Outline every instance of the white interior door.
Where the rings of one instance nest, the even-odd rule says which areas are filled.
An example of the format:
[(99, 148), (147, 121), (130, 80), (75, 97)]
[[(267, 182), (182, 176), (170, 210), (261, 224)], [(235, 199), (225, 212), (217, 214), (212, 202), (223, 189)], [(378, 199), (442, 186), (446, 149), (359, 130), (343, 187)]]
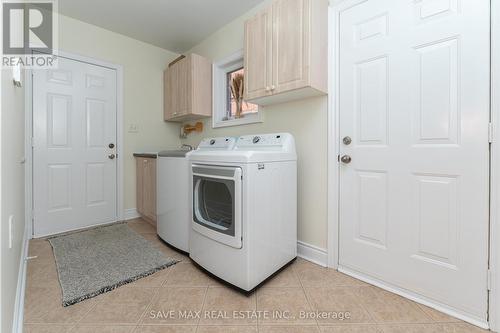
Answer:
[[(488, 144), (490, 56), (489, 41), (489, 0), (367, 0), (340, 12), (340, 123), (341, 155), (350, 155), (351, 163), (340, 163), (340, 267), (378, 279), (418, 295), (482, 323), (487, 323), (487, 307), (489, 143)], [(343, 143), (342, 138), (352, 137), (352, 144)]]
[(34, 233), (35, 237), (43, 236), (86, 227), (116, 220), (117, 216), (117, 170), (116, 159), (110, 154), (116, 154), (116, 128), (117, 96), (116, 71), (111, 69), (66, 58), (60, 57), (58, 69), (33, 70), (33, 181)]

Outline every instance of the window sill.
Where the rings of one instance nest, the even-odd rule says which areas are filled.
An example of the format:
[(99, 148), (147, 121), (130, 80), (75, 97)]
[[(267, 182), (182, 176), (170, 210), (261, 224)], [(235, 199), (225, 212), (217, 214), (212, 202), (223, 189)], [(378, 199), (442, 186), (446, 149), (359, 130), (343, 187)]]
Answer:
[(225, 120), (215, 120), (215, 118), (213, 118), (213, 122), (212, 127), (215, 128), (227, 127), (244, 125), (256, 123), (262, 123), (263, 121), (261, 118), (260, 112), (259, 114), (249, 115), (246, 116), (242, 118), (237, 119)]

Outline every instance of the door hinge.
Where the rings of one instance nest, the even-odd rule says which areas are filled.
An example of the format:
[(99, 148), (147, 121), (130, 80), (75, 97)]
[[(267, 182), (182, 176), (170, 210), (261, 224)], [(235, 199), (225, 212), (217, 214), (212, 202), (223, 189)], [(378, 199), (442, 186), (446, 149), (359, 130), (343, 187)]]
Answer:
[(490, 123), (488, 123), (488, 141), (489, 143), (493, 143), (494, 137), (493, 129), (493, 125), (490, 121)]
[(489, 268), (487, 271), (487, 290), (490, 291), (492, 290), (492, 272)]
[(35, 144), (34, 139), (34, 137), (30, 137), (30, 143), (32, 148), (34, 148)]

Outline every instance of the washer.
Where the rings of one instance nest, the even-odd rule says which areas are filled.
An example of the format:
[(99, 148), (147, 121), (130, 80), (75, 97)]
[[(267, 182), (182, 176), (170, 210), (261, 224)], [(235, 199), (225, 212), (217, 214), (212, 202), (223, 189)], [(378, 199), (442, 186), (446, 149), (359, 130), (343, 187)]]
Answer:
[(293, 135), (286, 133), (273, 134), (241, 136), (237, 140), (233, 150), (228, 151), (212, 150), (206, 147), (209, 139), (203, 141), (198, 149), (189, 156), (191, 168), (191, 198), (192, 202), (190, 244), (190, 258), (208, 271), (231, 284), (247, 291), (251, 290), (296, 257), (297, 249), (297, 158)]
[(190, 209), (189, 188), (189, 166), (188, 157), (191, 152), (184, 150), (174, 150), (158, 152), (157, 165), (157, 233), (160, 238), (170, 245), (184, 252), (189, 252)]

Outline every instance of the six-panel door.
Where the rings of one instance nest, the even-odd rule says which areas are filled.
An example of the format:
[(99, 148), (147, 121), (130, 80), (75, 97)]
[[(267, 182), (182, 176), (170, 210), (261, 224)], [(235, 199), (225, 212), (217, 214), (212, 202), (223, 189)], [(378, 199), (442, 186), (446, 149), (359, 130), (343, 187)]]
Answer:
[(113, 221), (117, 219), (116, 138), (116, 71), (111, 69), (61, 57), (57, 69), (33, 70), (33, 116), (34, 156), (33, 169), (34, 235), (38, 237)]
[(489, 151), (488, 134), (489, 109), (489, 0), (436, 0), (432, 1), (370, 0), (348, 8), (340, 14), (340, 138), (352, 137), (352, 144), (341, 144), (341, 154), (352, 157), (351, 163), (341, 163), (340, 206), (340, 266), (400, 287), (483, 323), (487, 321), (488, 214)]

